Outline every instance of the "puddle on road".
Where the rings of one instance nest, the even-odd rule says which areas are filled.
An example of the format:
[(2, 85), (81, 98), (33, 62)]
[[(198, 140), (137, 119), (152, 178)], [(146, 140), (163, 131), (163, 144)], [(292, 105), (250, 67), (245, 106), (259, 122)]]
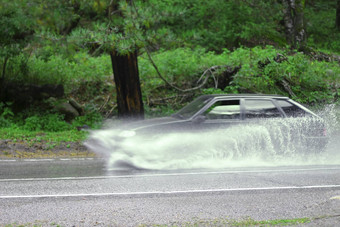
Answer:
[(110, 128), (91, 132), (90, 139), (86, 142), (86, 146), (108, 159), (108, 169), (143, 169), (162, 170), (185, 169), (195, 169), (199, 168), (212, 169), (238, 167), (279, 166), (306, 165), (336, 165), (340, 164), (340, 131), (336, 131), (339, 127), (334, 109), (334, 105), (328, 107), (323, 111), (318, 114), (326, 120), (327, 128), (327, 132), (330, 139), (328, 146), (324, 152), (311, 152), (299, 138), (299, 133), (302, 133), (302, 125), (307, 122), (300, 119), (278, 120), (273, 121), (268, 119), (264, 124), (242, 125), (236, 126), (226, 129), (220, 129), (208, 132), (200, 133), (173, 133), (141, 138), (123, 130), (123, 140), (122, 137), (122, 130), (115, 128)]

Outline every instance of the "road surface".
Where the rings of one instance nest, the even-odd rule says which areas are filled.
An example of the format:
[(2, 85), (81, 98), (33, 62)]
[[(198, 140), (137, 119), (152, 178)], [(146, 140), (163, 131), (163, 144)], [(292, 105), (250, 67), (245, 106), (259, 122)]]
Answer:
[(68, 160), (28, 160), (24, 161), (6, 160), (0, 160), (0, 226), (8, 224), (24, 224), (31, 223), (44, 226), (56, 225), (65, 226), (137, 226), (141, 225), (150, 226), (158, 224), (179, 225), (187, 223), (196, 224), (217, 225), (232, 220), (243, 220), (249, 218), (256, 220), (287, 219), (303, 218), (307, 217), (314, 220), (305, 226), (333, 226), (340, 225), (340, 165), (316, 166), (298, 166), (231, 168), (214, 170), (183, 170), (163, 171), (117, 170), (107, 171), (103, 159), (84, 159), (80, 160), (70, 159)]

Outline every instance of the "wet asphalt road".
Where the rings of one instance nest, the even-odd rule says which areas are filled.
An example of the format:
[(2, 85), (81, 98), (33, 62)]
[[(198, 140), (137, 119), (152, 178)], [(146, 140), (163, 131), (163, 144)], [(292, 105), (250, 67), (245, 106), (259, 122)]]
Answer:
[(202, 223), (209, 220), (219, 223), (219, 221), (251, 218), (257, 220), (302, 218), (306, 217), (313, 218), (323, 217), (314, 221), (306, 226), (340, 226), (340, 165), (320, 166), (294, 166), (276, 167), (238, 168), (214, 170), (150, 171), (133, 170), (107, 171), (103, 160), (97, 159), (84, 159), (80, 160), (0, 161), (0, 226), (13, 223), (22, 224), (32, 223), (44, 226), (56, 225), (67, 226), (130, 226), (162, 224), (191, 223)]

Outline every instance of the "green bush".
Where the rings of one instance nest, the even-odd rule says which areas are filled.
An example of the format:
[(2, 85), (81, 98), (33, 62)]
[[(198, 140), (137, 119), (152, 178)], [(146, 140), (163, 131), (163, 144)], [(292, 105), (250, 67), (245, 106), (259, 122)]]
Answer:
[[(335, 95), (338, 91), (337, 85), (340, 81), (340, 69), (337, 62), (323, 62), (312, 60), (307, 56), (301, 53), (297, 53), (289, 55), (284, 51), (273, 51), (271, 47), (269, 49), (255, 48), (248, 52), (249, 61), (243, 61), (241, 69), (234, 78), (232, 86), (237, 86), (238, 89), (254, 93), (268, 93), (290, 95), (287, 90), (283, 87), (282, 81), (285, 80), (290, 87), (292, 92), (296, 95), (295, 99), (303, 103), (329, 102), (333, 101)], [(286, 59), (279, 63), (273, 60), (278, 53)], [(260, 65), (267, 60), (266, 64)], [(246, 59), (246, 57), (240, 57), (242, 58)]]
[[(212, 52), (206, 52), (205, 48), (198, 47), (194, 49), (186, 48), (179, 48), (171, 50), (161, 50), (153, 53), (152, 57), (160, 72), (169, 82), (179, 87), (184, 88), (188, 82), (197, 81), (205, 69), (215, 65), (222, 65), (226, 64), (226, 56), (230, 52), (226, 50), (221, 54), (216, 54)], [(164, 84), (157, 74), (157, 72), (151, 64), (146, 54), (139, 57), (139, 69), (142, 85), (144, 88), (145, 86), (144, 92), (148, 92)]]
[[(304, 103), (329, 102), (333, 101), (335, 96), (338, 92), (337, 84), (340, 82), (340, 69), (337, 62), (325, 62), (314, 60), (302, 53), (292, 51), (283, 49), (277, 49), (272, 46), (265, 46), (267, 47), (239, 48), (232, 52), (225, 50), (220, 54), (216, 54), (211, 52), (207, 52), (202, 48), (191, 49), (187, 48), (179, 48), (167, 51), (163, 50), (153, 53), (153, 58), (163, 76), (171, 83), (182, 88), (190, 88), (197, 85), (196, 82), (201, 76), (204, 70), (216, 65), (227, 65), (233, 67), (239, 66), (240, 70), (233, 76), (232, 81), (223, 91), (212, 88), (206, 87), (199, 92), (204, 94), (219, 93), (252, 93), (279, 94), (287, 96), (292, 96), (284, 86), (283, 81), (286, 81), (291, 90), (296, 96), (294, 99)], [(139, 58), (139, 65), (140, 69), (143, 93), (146, 99), (159, 95), (160, 97), (173, 95), (171, 89), (162, 89), (165, 84), (159, 77), (145, 55)]]
[(71, 125), (64, 121), (63, 116), (58, 114), (47, 114), (43, 115), (37, 115), (31, 116), (25, 119), (25, 123), (23, 127), (25, 130), (32, 131), (41, 131), (39, 130), (45, 131), (54, 132), (70, 130), (71, 129)]
[(103, 118), (100, 113), (96, 111), (92, 111), (83, 116), (79, 116), (74, 119), (71, 124), (65, 121), (63, 115), (55, 113), (38, 114), (32, 115), (26, 118), (24, 124), (22, 128), (28, 131), (36, 131), (59, 132), (66, 131), (80, 127), (86, 125), (92, 129), (100, 127), (103, 120)]
[(11, 107), (10, 109), (11, 103), (4, 103), (0, 102), (0, 127), (6, 128), (4, 127), (9, 127), (13, 124), (13, 120), (14, 114), (11, 109)]
[(204, 0), (190, 0), (182, 1), (178, 0), (166, 1), (161, 1), (154, 0), (150, 1), (151, 9), (141, 10), (144, 18), (149, 18), (148, 22), (155, 31), (150, 36), (158, 36), (157, 45), (165, 46), (169, 48), (188, 46), (191, 47), (203, 46), (207, 49), (221, 53), (222, 48), (234, 48), (243, 43), (264, 43), (268, 40), (272, 39), (281, 43), (284, 36), (280, 34), (277, 22), (282, 19), (282, 13), (281, 4), (274, 0), (260, 1), (245, 1), (231, 0), (227, 1), (213, 0), (208, 1)]
[(12, 59), (8, 66), (7, 73), (7, 80), (35, 84), (64, 84), (66, 92), (68, 92), (75, 88), (74, 86), (80, 84), (81, 81), (99, 81), (112, 75), (112, 68), (109, 56), (108, 55), (104, 55), (97, 57), (92, 57), (88, 54), (82, 52), (78, 52), (70, 58), (65, 58), (60, 55), (53, 55), (46, 59), (41, 58), (38, 56), (34, 55), (27, 59), (25, 56), (21, 55)]
[(316, 48), (322, 49), (327, 52), (331, 51), (332, 52), (336, 52), (340, 55), (340, 32), (335, 27), (336, 1), (315, 1), (313, 7), (306, 7), (305, 12), (305, 18), (307, 18), (307, 22), (308, 44)]
[(64, 119), (63, 115), (49, 111), (44, 110), (37, 107), (33, 107), (20, 112), (14, 114), (11, 109), (11, 103), (0, 103), (0, 128), (15, 128), (20, 130), (24, 130), (32, 132), (40, 131), (51, 132), (61, 132), (75, 129), (79, 126), (87, 125), (92, 129), (100, 127), (103, 120), (103, 116), (96, 110), (95, 106), (91, 105), (87, 105), (85, 109), (85, 115), (77, 117), (71, 123), (67, 123)]
[(83, 116), (79, 116), (72, 122), (72, 126), (76, 128), (77, 127), (81, 127), (85, 125), (89, 126), (92, 129), (96, 129), (100, 127), (103, 120), (103, 116), (98, 112), (94, 111), (90, 113), (88, 113)]
[(44, 131), (56, 132), (61, 131), (66, 131), (71, 129), (71, 125), (64, 121), (64, 117), (62, 115), (56, 114), (51, 114), (49, 115), (48, 115), (42, 119), (44, 123), (43, 128)]
[[(275, 48), (271, 46), (249, 48), (242, 47), (232, 51), (225, 49), (219, 54), (207, 51), (203, 47), (192, 48), (179, 48), (171, 50), (160, 50), (152, 53), (153, 59), (163, 76), (171, 83), (183, 89), (191, 88), (197, 86), (197, 82), (204, 71), (213, 66), (220, 66), (224, 65), (241, 68), (233, 77), (230, 84), (223, 91), (212, 88), (212, 80), (202, 89), (192, 95), (218, 93), (258, 93), (290, 95), (281, 82), (286, 81), (295, 95), (294, 99), (304, 103), (331, 102), (338, 92), (340, 69), (336, 62), (322, 62), (311, 59), (306, 55), (288, 50)], [(92, 107), (86, 109), (86, 115), (76, 118), (71, 126), (63, 121), (63, 117), (49, 113), (44, 115), (36, 111), (22, 113), (10, 114), (8, 107), (0, 106), (0, 127), (10, 127), (13, 123), (18, 127), (22, 127), (28, 130), (36, 130), (59, 131), (86, 125), (95, 128), (99, 126), (103, 118), (98, 112), (95, 96), (102, 97), (102, 94), (113, 94), (114, 100), (114, 91), (112, 86), (103, 86), (107, 81), (108, 76), (112, 73), (109, 56), (93, 57), (83, 53), (79, 53), (70, 60), (65, 59), (60, 56), (52, 56), (47, 61), (33, 56), (28, 62), (26, 70), (27, 76), (32, 77), (31, 81), (37, 81), (47, 83), (62, 83), (68, 85), (68, 91), (78, 88), (75, 92), (66, 94), (75, 96), (80, 94), (81, 102), (89, 103)], [(146, 106), (154, 100), (166, 97), (177, 97), (178, 92), (168, 86), (160, 79), (145, 53), (139, 57), (138, 62), (143, 96)], [(183, 103), (188, 101), (187, 97), (180, 102), (175, 98), (160, 107), (151, 106), (145, 108), (148, 115), (160, 115), (164, 113), (169, 113), (180, 108)], [(18, 56), (16, 64), (23, 64)], [(280, 62), (274, 61), (278, 56), (282, 58)], [(47, 72), (50, 77), (45, 77)]]
[(24, 129), (30, 131), (37, 131), (42, 130), (43, 127), (41, 122), (40, 117), (36, 116), (32, 116), (27, 118), (26, 117), (25, 122)]

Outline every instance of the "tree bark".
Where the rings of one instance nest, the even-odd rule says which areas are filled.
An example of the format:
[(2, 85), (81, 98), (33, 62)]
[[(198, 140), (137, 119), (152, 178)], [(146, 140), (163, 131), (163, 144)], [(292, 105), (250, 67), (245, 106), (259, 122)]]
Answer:
[(306, 35), (304, 17), (305, 0), (282, 0), (282, 1), (284, 8), (284, 23), (286, 31), (286, 37), (289, 44), (294, 48), (300, 48), (304, 46), (304, 43), (306, 39)]
[(339, 32), (340, 30), (340, 0), (337, 1), (336, 17), (336, 27)]
[(7, 63), (9, 58), (6, 56), (4, 60), (2, 71), (2, 75), (0, 79), (0, 102), (4, 100), (5, 99), (4, 95), (5, 97), (5, 78)]
[(125, 119), (144, 119), (144, 111), (139, 76), (137, 60), (137, 50), (127, 55), (120, 55), (116, 52), (110, 52), (111, 59), (114, 75), (114, 80), (116, 87), (117, 96), (118, 114), (118, 118)]
[[(138, 68), (137, 54), (137, 50), (133, 51), (133, 50), (126, 55), (122, 55), (114, 50), (110, 52), (111, 61), (114, 75), (114, 81), (116, 86), (117, 100), (118, 118), (123, 119), (129, 119), (133, 120), (138, 119), (144, 119), (144, 110), (142, 98)], [(111, 0), (108, 10), (108, 17), (110, 20), (114, 20), (114, 15), (120, 17), (124, 17), (119, 7), (119, 0)], [(120, 33), (124, 34), (123, 28), (119, 27)], [(127, 3), (131, 5), (133, 0), (126, 0)]]

